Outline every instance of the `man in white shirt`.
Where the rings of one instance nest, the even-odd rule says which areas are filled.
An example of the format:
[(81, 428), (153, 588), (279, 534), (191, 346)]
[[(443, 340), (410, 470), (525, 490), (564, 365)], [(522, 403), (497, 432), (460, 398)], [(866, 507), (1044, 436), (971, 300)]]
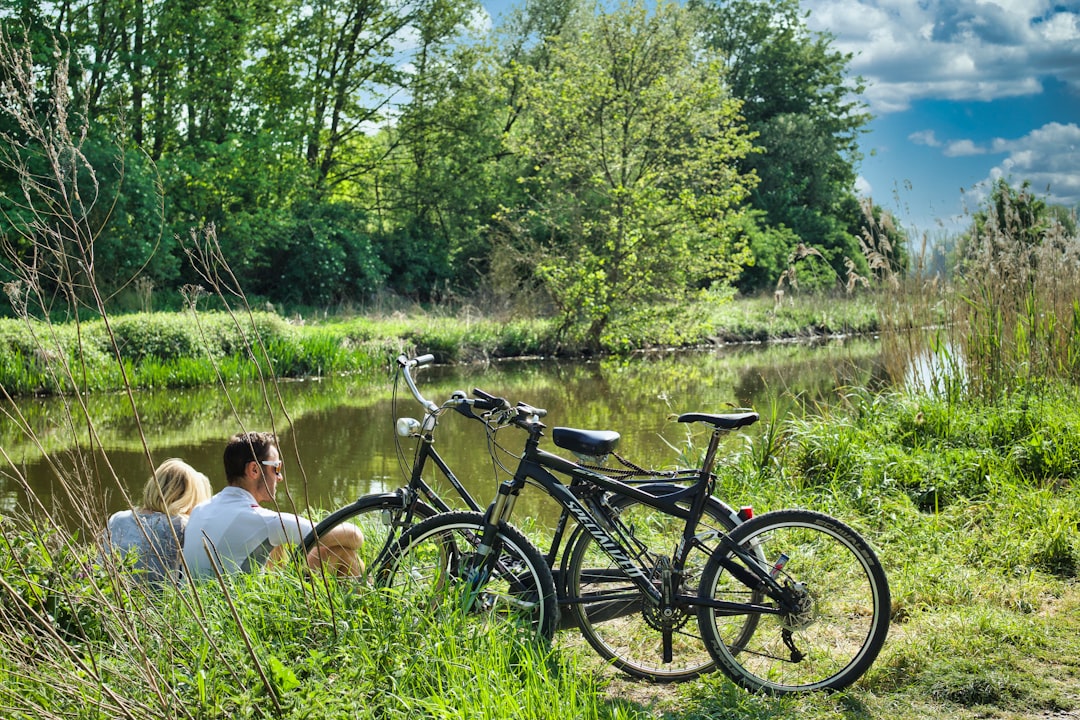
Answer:
[[(311, 522), (297, 515), (264, 508), (260, 504), (273, 502), (278, 482), (283, 479), (281, 458), (275, 437), (271, 433), (249, 432), (233, 436), (228, 442), (223, 457), (228, 486), (192, 511), (185, 534), (183, 555), (189, 576), (195, 579), (213, 576), (215, 567), (225, 574), (250, 571), (264, 567), (274, 550), (287, 544), (298, 544), (314, 528)], [(357, 552), (364, 539), (356, 527), (344, 523), (330, 531), (308, 555), (308, 564), (316, 568), (325, 564), (340, 574), (359, 575), (362, 568)]]

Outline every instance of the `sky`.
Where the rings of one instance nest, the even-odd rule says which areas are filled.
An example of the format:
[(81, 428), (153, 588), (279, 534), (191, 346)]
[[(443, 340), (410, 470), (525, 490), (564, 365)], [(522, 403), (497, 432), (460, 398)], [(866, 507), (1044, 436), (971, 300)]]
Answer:
[(1002, 176), (1015, 186), (1028, 179), (1034, 192), (1048, 201), (1074, 207), (1080, 204), (1080, 2), (1048, 2), (1036, 0), (802, 0), (810, 30), (831, 33), (835, 49), (853, 55), (849, 70), (865, 79), (867, 86), (864, 97), (874, 118), (860, 144), (863, 155), (858, 191), (896, 214), (910, 229), (931, 234), (964, 226), (967, 215), (985, 199), (988, 186)]
[[(1076, 207), (1080, 202), (1080, 0), (1057, 2), (1042, 0), (801, 0), (810, 30), (831, 34), (834, 49), (852, 55), (849, 71), (863, 78), (867, 87), (862, 98), (873, 118), (860, 142), (862, 159), (856, 191), (893, 213), (911, 233), (934, 237), (964, 228), (987, 194), (988, 187), (1002, 176), (1017, 187), (1027, 179), (1033, 191), (1050, 202)], [(520, 0), (483, 0), (494, 17)]]

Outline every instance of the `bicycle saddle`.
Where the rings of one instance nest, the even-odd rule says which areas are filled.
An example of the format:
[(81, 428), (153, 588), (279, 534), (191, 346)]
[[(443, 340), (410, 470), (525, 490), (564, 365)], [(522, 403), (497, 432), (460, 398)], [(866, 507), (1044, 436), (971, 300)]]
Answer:
[(678, 416), (677, 420), (684, 423), (703, 422), (720, 429), (732, 430), (752, 424), (760, 418), (757, 412), (743, 412), (741, 413), (718, 414), (700, 413), (685, 413)]
[(591, 458), (598, 458), (608, 455), (617, 447), (620, 439), (620, 433), (613, 431), (607, 431), (585, 430), (562, 427), (555, 427), (552, 431), (552, 439), (555, 445), (578, 455), (587, 456)]

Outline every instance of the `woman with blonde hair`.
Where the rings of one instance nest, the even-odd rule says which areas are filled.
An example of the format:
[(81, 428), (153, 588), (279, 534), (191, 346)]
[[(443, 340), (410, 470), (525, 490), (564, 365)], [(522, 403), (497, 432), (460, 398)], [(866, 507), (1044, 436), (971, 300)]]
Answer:
[(136, 556), (132, 567), (140, 579), (155, 582), (177, 578), (179, 557), (183, 542), (187, 520), (194, 507), (210, 498), (212, 491), (209, 478), (182, 460), (171, 458), (161, 463), (145, 485), (140, 506), (113, 514), (108, 521), (105, 538), (106, 546), (125, 558), (133, 552)]

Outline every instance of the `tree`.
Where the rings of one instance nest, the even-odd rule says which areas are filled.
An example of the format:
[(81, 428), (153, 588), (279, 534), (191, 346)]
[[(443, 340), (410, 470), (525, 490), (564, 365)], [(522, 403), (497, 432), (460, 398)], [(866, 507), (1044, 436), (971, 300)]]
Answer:
[(530, 193), (530, 202), (503, 215), (518, 245), (535, 251), (537, 278), (544, 284), (562, 315), (564, 328), (582, 325), (588, 342), (599, 346), (611, 321), (648, 303), (681, 298), (690, 290), (731, 280), (746, 257), (744, 245), (733, 240), (728, 228), (754, 180), (734, 166), (751, 150), (751, 141), (738, 115), (739, 104), (727, 95), (721, 83), (719, 64), (700, 44), (691, 16), (679, 6), (661, 2), (651, 14), (641, 1), (608, 12), (601, 10), (576, 31), (565, 31), (549, 44), (550, 66), (543, 72), (530, 68), (524, 73), (529, 124), (510, 136), (510, 148), (529, 160), (530, 172), (519, 180)]
[(380, 227), (384, 229), (384, 259), (391, 268), (389, 279), (393, 290), (425, 300), (438, 288), (470, 291), (493, 270), (503, 278), (492, 286), (497, 296), (506, 285), (504, 274), (508, 258), (490, 253), (493, 219), (503, 207), (518, 207), (524, 196), (520, 182), (525, 160), (505, 142), (526, 116), (524, 69), (534, 68), (542, 72), (550, 64), (547, 43), (571, 23), (579, 8), (579, 0), (533, 0), (514, 7), (495, 32), (485, 28), (457, 43), (428, 43), (448, 31), (422, 33), (408, 87), (411, 97), (397, 121), (380, 138), (388, 153), (375, 172)]
[(7, 183), (0, 197), (0, 277), (17, 280), (25, 292), (37, 295), (36, 306), (47, 311), (61, 296), (70, 310), (83, 305), (102, 312), (110, 294), (118, 292), (142, 272), (152, 279), (172, 279), (177, 271), (167, 253), (155, 254), (161, 235), (160, 193), (154, 170), (140, 153), (127, 151), (89, 122), (86, 106), (75, 103), (69, 90), (69, 55), (57, 49), (48, 70), (44, 72), (26, 35), (13, 39), (4, 31), (0, 31), (0, 136), (0, 175)]
[[(743, 113), (763, 152), (745, 155), (740, 164), (741, 171), (755, 173), (761, 180), (748, 199), (752, 206), (763, 211), (768, 226), (790, 228), (794, 242), (813, 246), (827, 258), (836, 275), (843, 274), (845, 258), (850, 258), (866, 271), (858, 246), (862, 215), (854, 191), (857, 164), (861, 158), (856, 141), (871, 118), (858, 96), (865, 89), (861, 79), (846, 76), (851, 55), (834, 51), (830, 34), (809, 32), (797, 0), (692, 0), (691, 4), (703, 17), (704, 34), (709, 46), (721, 53), (731, 93), (743, 102)], [(761, 278), (753, 284), (776, 283), (777, 277)]]
[(486, 186), (490, 164), (498, 160), (501, 141), (498, 130), (499, 88), (497, 77), (490, 74), (491, 47), (475, 38), (454, 45), (445, 40), (464, 31), (471, 5), (460, 3), (435, 7), (418, 20), (414, 67), (406, 78), (409, 97), (394, 125), (380, 135), (380, 143), (387, 151), (374, 173), (376, 209), (384, 235), (384, 258), (391, 271), (392, 289), (427, 301), (438, 286), (463, 283), (463, 273), (456, 260), (478, 254), (476, 238), (479, 229), (495, 210), (488, 206), (494, 193)]

